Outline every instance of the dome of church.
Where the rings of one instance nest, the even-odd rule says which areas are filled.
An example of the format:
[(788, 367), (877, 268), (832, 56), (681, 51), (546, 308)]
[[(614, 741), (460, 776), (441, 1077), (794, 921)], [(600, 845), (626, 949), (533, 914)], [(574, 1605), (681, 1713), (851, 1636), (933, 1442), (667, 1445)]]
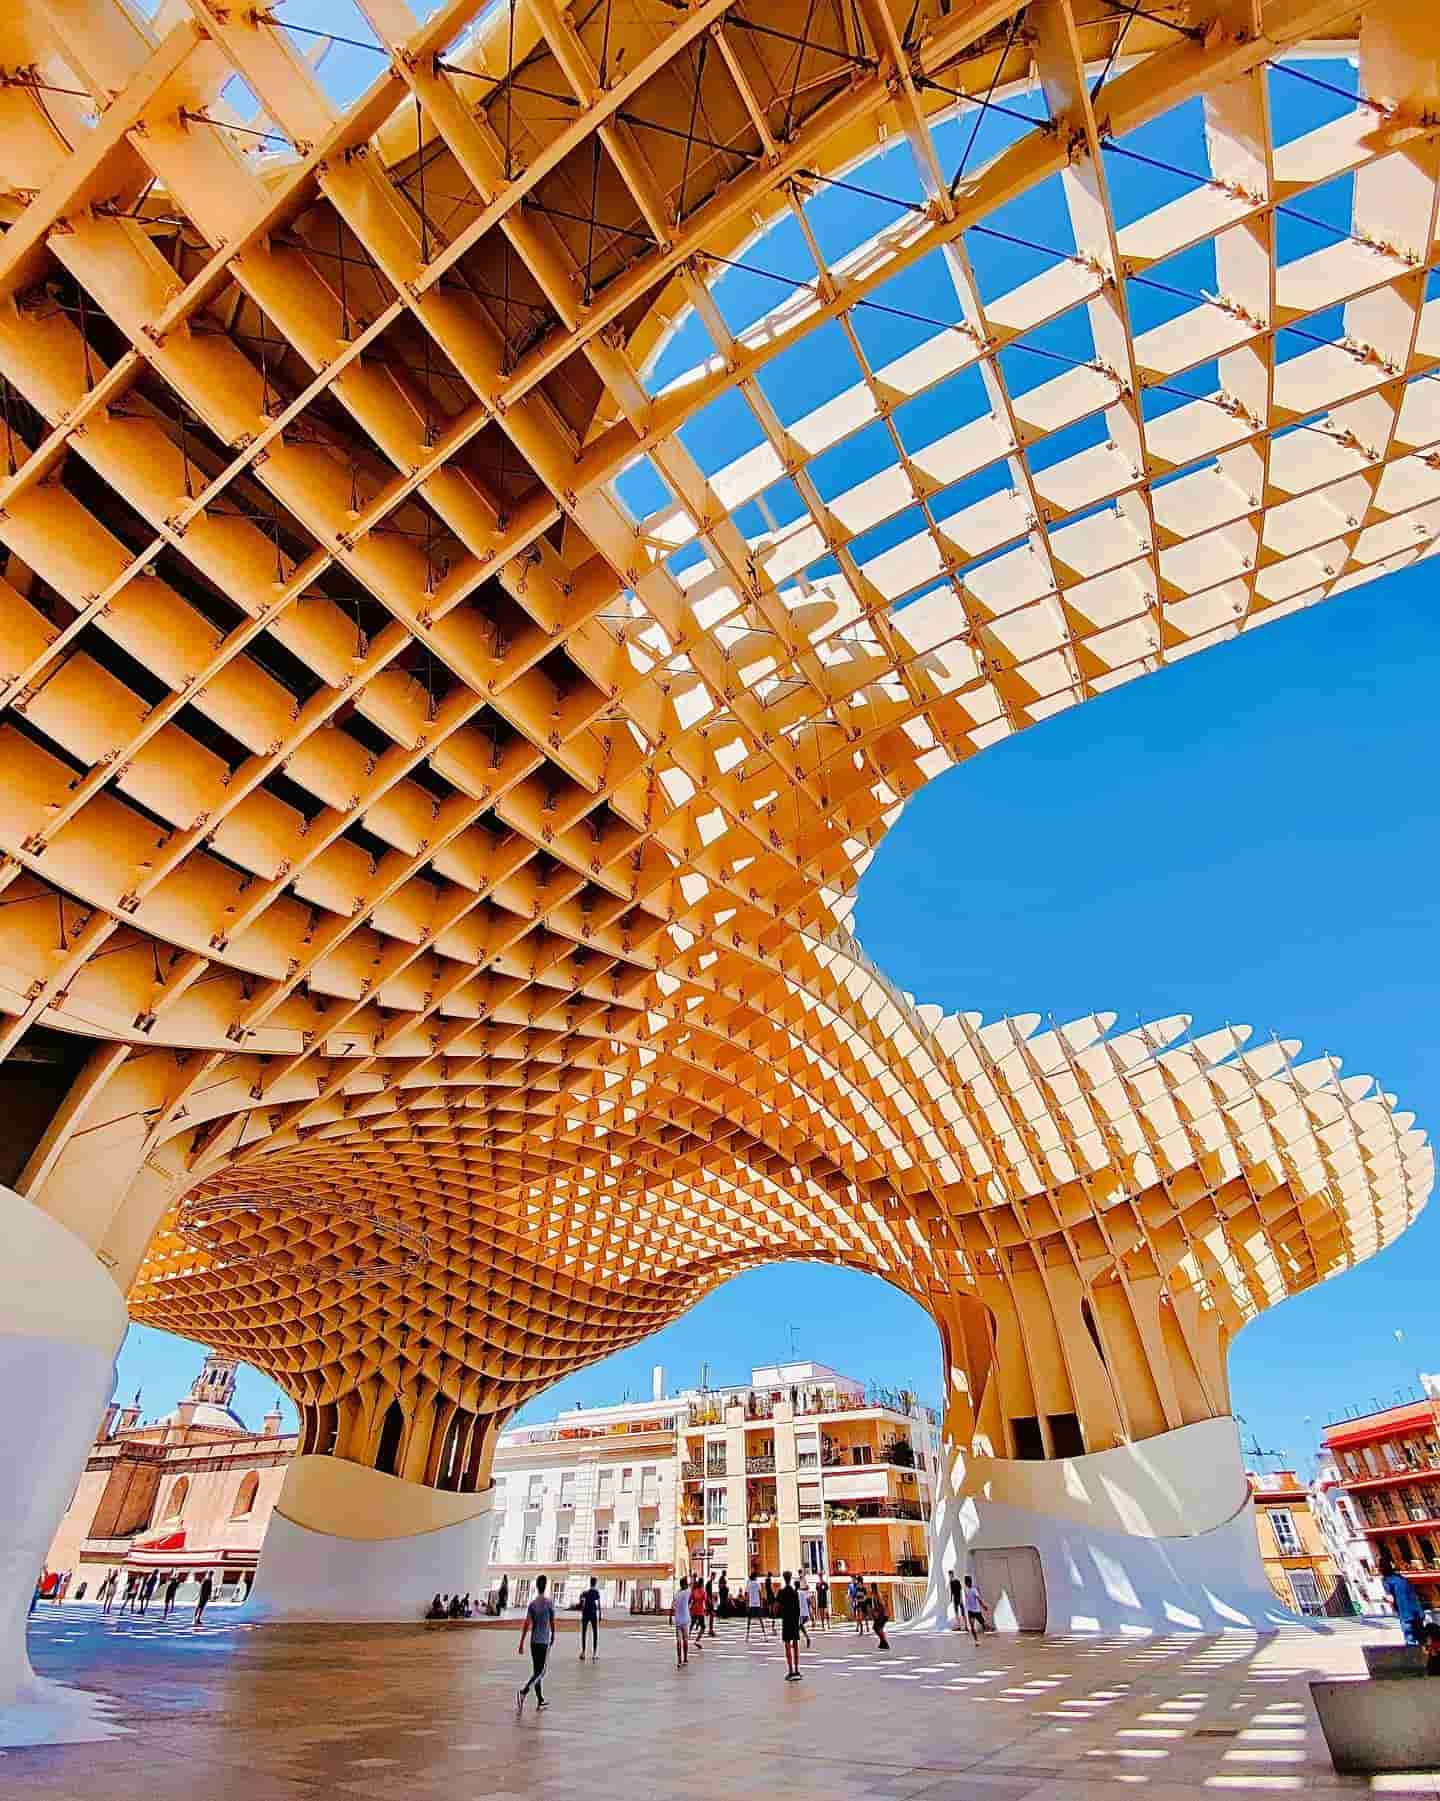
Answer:
[[(188, 1423), (192, 1426), (242, 1433), (248, 1433), (250, 1429), (240, 1417), (230, 1408), (203, 1401), (195, 1404), (193, 1414)], [(176, 1407), (155, 1422), (157, 1426), (177, 1426), (183, 1423), (180, 1407)]]

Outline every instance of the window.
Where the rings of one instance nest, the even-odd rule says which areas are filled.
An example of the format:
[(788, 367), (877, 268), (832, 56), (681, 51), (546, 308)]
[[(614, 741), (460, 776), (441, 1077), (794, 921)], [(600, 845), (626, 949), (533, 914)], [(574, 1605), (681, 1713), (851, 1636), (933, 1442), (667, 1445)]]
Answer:
[(1322, 1603), (1316, 1576), (1312, 1570), (1295, 1570), (1288, 1573), (1297, 1612), (1309, 1615), (1319, 1615), (1322, 1610)]
[(614, 1493), (614, 1472), (612, 1468), (599, 1472), (597, 1506), (608, 1506), (613, 1505)]
[(1379, 1461), (1373, 1447), (1366, 1446), (1363, 1451), (1363, 1455), (1366, 1467), (1371, 1475), (1379, 1475), (1381, 1471)]
[(1435, 1561), (1434, 1544), (1428, 1535), (1417, 1535), (1416, 1541), (1420, 1560), (1424, 1565), (1432, 1565)]
[(555, 1561), (566, 1564), (570, 1559), (570, 1538), (568, 1533), (557, 1533), (555, 1541)]
[(640, 1562), (653, 1562), (657, 1560), (657, 1528), (653, 1525), (642, 1525), (639, 1532), (638, 1555)]
[(561, 1475), (559, 1497), (559, 1506), (563, 1508), (573, 1507), (575, 1492), (575, 1472), (566, 1472)]
[(633, 1486), (633, 1468), (626, 1468), (622, 1469), (621, 1493), (631, 1493)]
[(1014, 1438), (1016, 1458), (1023, 1460), (1043, 1460), (1045, 1456), (1044, 1444), (1038, 1418), (1034, 1416), (1021, 1416), (1010, 1419)]
[(493, 1566), (499, 1559), (500, 1536), (498, 1531), (493, 1534), (490, 1542), (489, 1561)]
[(727, 1521), (727, 1492), (724, 1487), (715, 1486), (706, 1488), (706, 1507), (705, 1522), (707, 1526), (725, 1525)]
[(188, 1478), (181, 1477), (175, 1483), (170, 1492), (168, 1507), (164, 1517), (170, 1520), (179, 1519), (182, 1515), (188, 1494), (189, 1486)]
[(621, 1521), (618, 1526), (618, 1546), (622, 1549), (628, 1549), (631, 1542), (631, 1526), (629, 1521)]
[(616, 1603), (624, 1602), (627, 1598), (628, 1584), (625, 1579), (617, 1579), (614, 1584), (614, 1598)]
[(856, 1465), (870, 1465), (873, 1461), (873, 1451), (871, 1446), (862, 1444), (851, 1447), (852, 1463)]
[(495, 1477), (492, 1511), (501, 1515), (505, 1512), (507, 1503), (507, 1482), (504, 1476)]
[(514, 1590), (514, 1600), (517, 1605), (523, 1605), (529, 1601), (531, 1586), (530, 1578), (517, 1578)]
[(641, 1468), (641, 1483), (640, 1506), (656, 1506), (659, 1501), (659, 1478), (656, 1466), (646, 1466)]
[(258, 1473), (250, 1472), (243, 1479), (238, 1490), (232, 1514), (236, 1518), (248, 1515), (253, 1511), (258, 1493), (259, 1482)]
[(820, 1520), (823, 1516), (823, 1511), (820, 1485), (818, 1481), (800, 1483), (798, 1489), (798, 1510), (800, 1520)]
[(540, 1507), (543, 1498), (544, 1482), (543, 1474), (532, 1474), (529, 1479), (526, 1505), (531, 1508)]
[(523, 1534), (520, 1561), (524, 1563), (534, 1563), (536, 1559), (536, 1533), (532, 1530)]
[(727, 1472), (726, 1445), (725, 1440), (714, 1440), (706, 1442), (705, 1453), (705, 1468), (707, 1476), (716, 1477), (723, 1477)]
[(819, 1452), (817, 1434), (813, 1431), (797, 1434), (796, 1442), (797, 1450), (797, 1467), (801, 1469), (811, 1469), (819, 1467)]
[(610, 1530), (608, 1526), (597, 1526), (595, 1537), (595, 1561), (600, 1562), (607, 1561), (609, 1557)]
[(1291, 1512), (1284, 1509), (1271, 1509), (1268, 1516), (1270, 1520), (1277, 1547), (1281, 1555), (1295, 1555), (1300, 1553), (1301, 1547)]
[(824, 1574), (824, 1540), (817, 1537), (801, 1538), (801, 1566), (814, 1576)]

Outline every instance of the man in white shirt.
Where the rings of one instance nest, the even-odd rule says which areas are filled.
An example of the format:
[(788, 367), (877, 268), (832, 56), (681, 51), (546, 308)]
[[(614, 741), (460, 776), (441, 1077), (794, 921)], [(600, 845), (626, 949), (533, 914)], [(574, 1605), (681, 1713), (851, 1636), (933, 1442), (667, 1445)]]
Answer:
[(988, 1629), (985, 1617), (983, 1598), (972, 1576), (967, 1574), (964, 1580), (964, 1595), (966, 1622), (973, 1641), (978, 1643), (979, 1636)]
[(802, 1570), (796, 1584), (799, 1604), (799, 1625), (809, 1649), (812, 1641), (809, 1631), (809, 1624), (811, 1616), (811, 1593), (809, 1588), (807, 1575)]
[(672, 1605), (672, 1617), (676, 1638), (676, 1649), (677, 1667), (688, 1664), (690, 1626), (691, 1620), (689, 1579), (683, 1576), (677, 1577)]
[(757, 1573), (752, 1571), (747, 1584), (747, 1620), (746, 1641), (748, 1642), (753, 1624), (758, 1620), (761, 1624), (762, 1636), (773, 1631), (767, 1621), (763, 1610), (761, 1584)]

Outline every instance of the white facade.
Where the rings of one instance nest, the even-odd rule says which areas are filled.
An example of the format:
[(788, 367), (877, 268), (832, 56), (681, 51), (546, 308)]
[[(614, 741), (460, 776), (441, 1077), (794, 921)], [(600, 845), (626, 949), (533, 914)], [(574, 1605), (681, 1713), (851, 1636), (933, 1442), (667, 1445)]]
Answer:
[(493, 1595), (506, 1575), (511, 1606), (529, 1598), (536, 1574), (547, 1573), (558, 1606), (574, 1603), (593, 1574), (599, 1581), (605, 1607), (624, 1610), (667, 1607), (672, 1595), (677, 1504), (676, 1425), (687, 1409), (685, 1401), (673, 1398), (566, 1412), (547, 1424), (512, 1429), (502, 1435), (496, 1452), (487, 1591)]
[(1352, 1498), (1344, 1491), (1341, 1473), (1332, 1453), (1322, 1449), (1309, 1491), (1312, 1511), (1334, 1563), (1345, 1580), (1354, 1603), (1361, 1613), (1389, 1613), (1390, 1607), (1377, 1572), (1373, 1547), (1365, 1534)]

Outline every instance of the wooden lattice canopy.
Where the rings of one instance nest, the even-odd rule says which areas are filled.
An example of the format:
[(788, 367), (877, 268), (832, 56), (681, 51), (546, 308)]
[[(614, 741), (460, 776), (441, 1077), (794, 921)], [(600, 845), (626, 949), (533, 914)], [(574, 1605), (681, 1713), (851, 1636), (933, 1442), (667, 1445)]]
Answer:
[[(117, 0), (28, 0), (0, 10), (0, 348), (6, 463), (0, 473), (0, 1051), (59, 1029), (94, 1046), (20, 1183), (132, 1280), (132, 1312), (258, 1363), (303, 1403), (309, 1447), (369, 1456), (395, 1396), (409, 1419), (405, 1471), (448, 1481), (474, 1433), (567, 1371), (650, 1332), (739, 1268), (796, 1254), (877, 1270), (936, 1313), (956, 1380), (951, 1424), (1006, 1448), (1011, 1417), (1076, 1412), (1092, 1448), (1224, 1411), (1227, 1337), (1257, 1310), (1370, 1254), (1411, 1220), (1432, 1179), (1423, 1138), (1368, 1081), (1234, 1032), (946, 1016), (893, 990), (847, 931), (856, 880), (909, 793), (1001, 737), (1428, 553), (1440, 512), (1440, 316), (1426, 298), (1436, 239), (1440, 23), (1418, 0), (1120, 4), (1101, 0), (451, 0), (420, 22), (405, 0), (374, 0), (292, 31), (284, 8), (168, 0), (147, 24)], [(984, 262), (1020, 202), (1049, 194), (1056, 223), (1019, 280)], [(1286, 250), (1285, 225), (1348, 182), (1348, 215), (1315, 249)], [(1287, 137), (1271, 117), (1286, 79), (1325, 93), (1324, 117)], [(358, 96), (337, 105), (316, 54), (333, 43), (364, 64)], [(1185, 166), (1157, 161), (1144, 128), (1190, 108)], [(717, 279), (738, 263), (774, 294), (739, 320)], [(1150, 161), (1156, 204), (1116, 204), (1118, 172)], [(1179, 295), (1168, 319), (1136, 329), (1140, 290)], [(821, 343), (830, 384), (805, 390), (795, 360)], [(1173, 275), (1213, 257), (1213, 292)]]

